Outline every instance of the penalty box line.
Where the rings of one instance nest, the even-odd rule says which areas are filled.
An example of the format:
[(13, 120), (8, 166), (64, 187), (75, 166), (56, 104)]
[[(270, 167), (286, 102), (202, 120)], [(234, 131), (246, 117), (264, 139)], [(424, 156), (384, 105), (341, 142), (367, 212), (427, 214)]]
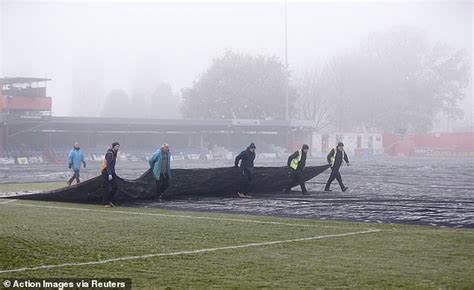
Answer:
[(159, 257), (175, 256), (196, 254), (239, 249), (274, 245), (306, 241), (319, 240), (333, 238), (375, 233), (380, 232), (380, 229), (373, 229), (364, 231), (343, 233), (341, 234), (335, 234), (309, 237), (285, 240), (261, 242), (259, 243), (249, 243), (241, 245), (227, 246), (211, 248), (205, 248), (201, 249), (164, 253), (149, 254), (134, 256), (127, 256), (95, 261), (72, 263), (73, 262), (53, 265), (46, 265), (5, 270), (0, 270), (0, 274), (30, 271), (46, 269), (60, 268), (67, 267), (105, 264), (120, 261), (124, 261), (145, 259)]
[(101, 212), (123, 214), (152, 216), (172, 218), (178, 218), (198, 220), (224, 221), (242, 223), (266, 224), (273, 225), (278, 225), (299, 227), (316, 228), (330, 228), (339, 229), (343, 228), (350, 229), (355, 229), (355, 227), (349, 227), (317, 225), (305, 224), (291, 223), (279, 222), (265, 221), (246, 219), (221, 218), (215, 217), (203, 216), (181, 215), (163, 214), (155, 213), (151, 213), (131, 211), (124, 211), (112, 209), (106, 209), (108, 210), (100, 209), (81, 208), (71, 207), (50, 206), (42, 205), (38, 205), (19, 203), (12, 202), (18, 200), (12, 200), (7, 202), (0, 202), (0, 206), (6, 204), (16, 206), (21, 206), (37, 208), (44, 208), (66, 210), (84, 211), (93, 212)]

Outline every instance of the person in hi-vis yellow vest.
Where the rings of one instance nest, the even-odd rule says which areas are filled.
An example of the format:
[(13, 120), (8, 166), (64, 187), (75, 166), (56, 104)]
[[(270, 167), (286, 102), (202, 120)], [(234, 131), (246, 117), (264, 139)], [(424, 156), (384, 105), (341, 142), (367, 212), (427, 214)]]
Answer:
[(340, 186), (342, 191), (345, 192), (348, 188), (343, 184), (341, 175), (339, 171), (341, 165), (344, 163), (349, 166), (349, 160), (344, 150), (344, 145), (342, 142), (338, 142), (337, 147), (332, 149), (327, 156), (327, 161), (331, 164), (331, 168), (332, 172), (326, 184), (325, 189), (326, 192), (333, 191), (329, 189), (331, 184), (336, 178)]
[[(290, 155), (287, 162), (287, 166), (290, 167), (291, 173), (292, 183), (297, 181), (301, 188), (302, 194), (308, 194), (307, 190), (305, 186), (305, 181), (304, 177), (303, 172), (306, 162), (307, 153), (309, 149), (308, 145), (304, 144), (301, 149), (297, 151)], [(285, 192), (289, 193), (292, 187), (288, 187)]]

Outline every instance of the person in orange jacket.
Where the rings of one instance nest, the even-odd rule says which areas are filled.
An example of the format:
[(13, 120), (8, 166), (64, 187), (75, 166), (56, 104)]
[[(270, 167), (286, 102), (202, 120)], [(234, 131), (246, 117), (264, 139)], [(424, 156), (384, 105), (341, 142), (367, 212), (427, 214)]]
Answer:
[(120, 148), (120, 144), (117, 142), (112, 143), (112, 147), (107, 150), (106, 154), (101, 167), (103, 182), (103, 188), (104, 192), (103, 201), (105, 207), (113, 207), (114, 205), (112, 201), (116, 193), (118, 188), (117, 183), (117, 176), (115, 172), (115, 168), (117, 157), (118, 152)]

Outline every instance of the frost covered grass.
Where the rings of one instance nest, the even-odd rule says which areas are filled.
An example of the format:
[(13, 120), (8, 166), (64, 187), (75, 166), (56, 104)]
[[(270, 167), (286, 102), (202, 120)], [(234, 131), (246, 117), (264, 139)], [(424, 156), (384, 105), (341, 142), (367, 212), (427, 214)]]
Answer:
[(474, 231), (470, 229), (437, 228), (405, 225), (380, 225), (357, 223), (307, 220), (290, 218), (235, 215), (117, 207), (105, 210), (102, 206), (29, 201), (14, 201), (0, 200), (0, 277), (30, 278), (59, 277), (98, 278), (103, 277), (132, 278), (133, 288), (168, 287), (240, 287), (244, 288), (267, 287), (299, 288), (314, 287), (361, 287), (365, 288), (398, 287), (422, 287), (437, 288), (446, 286), (471, 288), (474, 284)]

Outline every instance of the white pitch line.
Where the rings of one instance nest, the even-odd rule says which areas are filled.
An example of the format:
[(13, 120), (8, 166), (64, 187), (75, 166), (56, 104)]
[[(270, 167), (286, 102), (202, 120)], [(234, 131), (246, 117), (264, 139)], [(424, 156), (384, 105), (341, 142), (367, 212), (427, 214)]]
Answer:
[[(115, 213), (135, 215), (139, 215), (154, 216), (162, 217), (181, 218), (190, 219), (225, 221), (246, 223), (265, 224), (280, 225), (300, 227), (328, 228), (334, 228), (339, 229), (344, 228), (339, 226), (311, 225), (309, 224), (300, 224), (279, 222), (265, 221), (254, 220), (240, 219), (227, 218), (209, 217), (201, 216), (179, 215), (162, 214), (141, 212), (115, 210), (111, 209), (105, 210), (82, 208), (51, 206), (37, 205), (29, 204), (15, 203), (10, 205), (18, 206), (22, 206), (40, 208), (46, 208), (66, 210), (87, 211), (98, 212)], [(355, 228), (353, 227), (345, 227), (348, 228)]]
[(10, 199), (12, 200), (8, 200), (6, 201), (0, 202), (0, 204), (6, 204), (11, 203), (17, 201), (16, 199)]
[(149, 254), (136, 256), (128, 256), (95, 261), (75, 263), (68, 263), (53, 265), (45, 265), (33, 267), (29, 267), (5, 270), (0, 270), (0, 274), (7, 273), (31, 271), (45, 269), (68, 267), (73, 266), (96, 265), (109, 263), (119, 261), (123, 261), (143, 259), (158, 257), (174, 256), (205, 253), (220, 251), (264, 246), (280, 244), (324, 239), (337, 237), (341, 237), (365, 234), (380, 232), (382, 230), (376, 229), (364, 231), (318, 236), (294, 239), (287, 240), (271, 241), (256, 243), (251, 243), (240, 245), (229, 246), (210, 248), (205, 248), (201, 249), (166, 253)]

